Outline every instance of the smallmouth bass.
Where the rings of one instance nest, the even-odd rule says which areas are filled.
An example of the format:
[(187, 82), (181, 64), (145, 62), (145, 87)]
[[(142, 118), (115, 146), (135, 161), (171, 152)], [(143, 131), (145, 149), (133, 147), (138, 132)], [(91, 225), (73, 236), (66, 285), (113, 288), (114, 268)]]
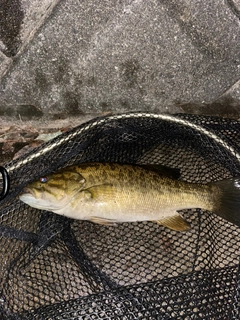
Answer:
[(67, 167), (28, 185), (20, 196), (20, 200), (35, 208), (46, 210), (75, 219), (88, 220), (96, 223), (108, 225), (123, 222), (146, 221), (154, 221), (171, 229), (181, 231), (188, 230), (190, 226), (177, 211), (184, 209), (199, 208), (210, 211), (239, 226), (240, 226), (240, 178), (227, 179), (222, 181), (205, 184), (188, 183), (174, 178), (175, 173), (161, 166), (134, 165), (113, 163), (86, 163)]

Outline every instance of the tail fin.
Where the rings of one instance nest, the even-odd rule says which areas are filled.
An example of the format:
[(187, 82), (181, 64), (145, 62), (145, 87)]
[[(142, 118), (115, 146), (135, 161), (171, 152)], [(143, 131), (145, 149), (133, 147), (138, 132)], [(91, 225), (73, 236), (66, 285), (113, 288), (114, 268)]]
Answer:
[(220, 216), (230, 222), (240, 227), (240, 177), (235, 177), (237, 178), (228, 179), (221, 181), (212, 183), (212, 186), (215, 186), (216, 193), (215, 202), (214, 206), (213, 211)]

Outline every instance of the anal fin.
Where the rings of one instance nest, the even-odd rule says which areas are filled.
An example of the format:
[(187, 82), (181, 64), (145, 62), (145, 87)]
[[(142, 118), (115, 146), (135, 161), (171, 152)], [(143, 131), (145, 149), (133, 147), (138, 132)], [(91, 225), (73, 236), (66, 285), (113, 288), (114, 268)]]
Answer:
[(185, 220), (184, 219), (180, 214), (176, 213), (175, 215), (159, 220), (156, 221), (157, 223), (169, 228), (170, 229), (177, 231), (186, 231), (190, 229), (190, 224)]

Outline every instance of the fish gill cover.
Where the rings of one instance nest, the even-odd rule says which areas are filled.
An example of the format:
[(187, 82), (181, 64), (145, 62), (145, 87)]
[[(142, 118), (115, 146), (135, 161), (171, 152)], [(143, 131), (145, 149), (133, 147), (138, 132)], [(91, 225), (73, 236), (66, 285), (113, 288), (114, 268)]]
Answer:
[(239, 319), (240, 270), (239, 227), (210, 212), (197, 209), (182, 210), (181, 214), (191, 226), (190, 230), (185, 232), (174, 231), (153, 222), (120, 223), (116, 226), (100, 225), (85, 221), (73, 220), (50, 212), (32, 208), (19, 200), (19, 195), (29, 183), (67, 166), (89, 162), (110, 162), (154, 165), (158, 164), (175, 169), (180, 173), (180, 179), (187, 182), (206, 183), (240, 176), (240, 121), (203, 116), (179, 115), (162, 115), (142, 113), (129, 113), (95, 119), (55, 138), (21, 157), (5, 165), (11, 180), (10, 193), (0, 202), (0, 240), (1, 244), (0, 287), (0, 319), (166, 319)]

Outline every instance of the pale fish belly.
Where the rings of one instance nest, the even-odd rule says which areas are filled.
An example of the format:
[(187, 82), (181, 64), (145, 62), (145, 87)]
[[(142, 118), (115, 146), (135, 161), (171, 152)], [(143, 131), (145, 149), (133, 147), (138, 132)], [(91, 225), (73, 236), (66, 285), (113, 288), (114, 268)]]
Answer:
[(144, 190), (129, 189), (125, 188), (124, 190), (115, 190), (106, 194), (102, 194), (92, 198), (93, 197), (82, 196), (84, 191), (81, 191), (82, 195), (74, 199), (64, 208), (54, 211), (57, 213), (75, 219), (88, 220), (100, 223), (105, 221), (116, 222), (154, 221), (163, 219), (175, 215), (177, 210), (200, 207), (204, 209), (205, 205), (201, 202), (205, 195), (199, 196), (199, 190), (189, 191), (185, 193), (175, 189), (167, 192), (163, 192), (151, 189), (151, 191)]

